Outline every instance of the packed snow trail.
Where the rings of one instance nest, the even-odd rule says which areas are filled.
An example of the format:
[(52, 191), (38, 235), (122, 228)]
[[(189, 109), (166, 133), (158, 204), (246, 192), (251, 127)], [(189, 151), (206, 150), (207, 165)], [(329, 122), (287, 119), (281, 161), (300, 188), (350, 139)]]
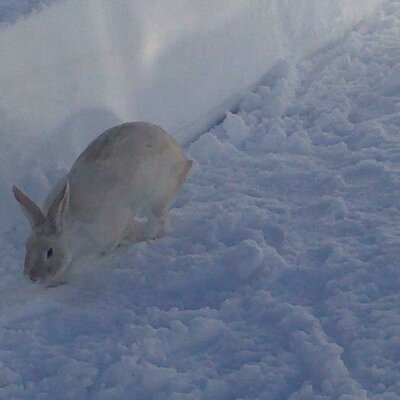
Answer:
[(399, 269), (400, 81), (400, 2), (393, 1), (386, 4), (387, 15), (376, 24), (358, 29), (345, 39), (296, 66), (285, 60), (266, 76), (261, 86), (241, 103), (240, 110), (192, 144), (187, 151), (197, 165), (170, 214), (170, 234), (161, 240), (136, 245), (125, 254), (117, 254), (98, 265), (75, 271), (68, 285), (46, 290), (22, 279), (24, 233), (19, 227), (3, 236), (0, 248), (1, 287), (0, 334), (0, 399), (225, 399), (347, 399), (400, 399), (400, 273)]

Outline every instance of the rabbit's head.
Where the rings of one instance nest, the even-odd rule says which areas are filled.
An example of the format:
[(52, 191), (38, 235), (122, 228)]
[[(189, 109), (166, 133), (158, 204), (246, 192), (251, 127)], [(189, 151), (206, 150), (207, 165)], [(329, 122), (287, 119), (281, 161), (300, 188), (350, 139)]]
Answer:
[(15, 197), (30, 222), (32, 230), (30, 236), (27, 241), (26, 250), (24, 272), (32, 281), (39, 281), (47, 286), (51, 286), (57, 283), (60, 275), (65, 268), (68, 258), (62, 244), (61, 238), (63, 230), (63, 223), (69, 207), (69, 184), (67, 183), (57, 195), (50, 206), (46, 215), (43, 212), (31, 199), (14, 186), (13, 191)]

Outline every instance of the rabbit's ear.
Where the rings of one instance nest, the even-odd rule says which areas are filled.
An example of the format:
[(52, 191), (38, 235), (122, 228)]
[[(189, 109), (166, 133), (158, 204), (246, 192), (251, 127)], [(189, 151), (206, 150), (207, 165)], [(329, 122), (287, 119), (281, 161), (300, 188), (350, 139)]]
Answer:
[(69, 209), (70, 187), (68, 180), (67, 182), (60, 192), (57, 195), (50, 206), (47, 213), (47, 221), (50, 225), (57, 233), (61, 233), (62, 231), (64, 219)]
[(31, 199), (15, 186), (12, 188), (14, 196), (20, 205), (23, 212), (28, 219), (31, 225), (32, 229), (35, 229), (43, 225), (44, 221), (45, 221), (45, 217), (40, 207), (35, 204)]

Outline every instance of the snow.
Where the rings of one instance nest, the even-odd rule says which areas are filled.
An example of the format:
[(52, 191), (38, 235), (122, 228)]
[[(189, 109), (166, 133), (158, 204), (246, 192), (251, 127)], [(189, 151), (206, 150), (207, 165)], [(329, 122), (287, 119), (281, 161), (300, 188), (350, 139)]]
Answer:
[[(0, 138), (10, 145), (0, 148), (2, 217), (4, 221), (0, 243), (0, 399), (196, 399), (385, 400), (400, 399), (400, 329), (399, 260), (400, 93), (396, 75), (400, 61), (400, 3), (386, 0), (379, 20), (363, 24), (334, 44), (303, 60), (282, 59), (242, 101), (235, 112), (226, 110), (226, 119), (186, 146), (186, 151), (195, 163), (190, 176), (170, 213), (168, 234), (162, 239), (141, 244), (72, 272), (68, 285), (47, 289), (23, 279), (24, 241), (29, 228), (4, 183), (15, 177), (25, 190), (40, 200), (84, 144), (77, 125), (66, 125), (46, 148), (34, 146), (31, 151), (39, 160), (30, 159), (23, 151), (28, 139), (12, 141), (12, 135)], [(98, 109), (99, 126), (109, 118)], [(57, 156), (47, 155), (63, 139)], [(80, 120), (81, 127), (88, 126), (87, 114)], [(72, 131), (73, 143), (62, 135)], [(8, 162), (12, 153), (15, 163)]]
[(35, 12), (39, 12), (49, 5), (58, 1), (63, 1), (61, 0), (3, 0), (0, 4), (0, 25), (8, 25), (14, 22), (23, 17)]
[[(13, 132), (13, 136), (35, 138), (35, 142), (63, 134), (85, 146), (95, 135), (99, 128), (103, 130), (120, 121), (145, 120), (160, 124), (181, 141), (186, 143), (223, 117), (225, 111), (235, 106), (243, 94), (259, 82), (265, 72), (276, 65), (275, 70), (279, 75), (279, 60), (283, 58), (299, 59), (335, 40), (360, 21), (374, 16), (382, 0), (298, 0), (280, 1), (206, 0), (196, 1), (166, 0), (155, 2), (144, 0), (13, 0), (1, 1), (0, 10), (3, 26), (0, 32), (0, 52), (2, 59), (0, 66), (0, 112), (4, 113), (2, 133)], [(272, 102), (275, 90), (291, 90), (279, 87), (271, 91)], [(80, 131), (77, 140), (75, 131)]]

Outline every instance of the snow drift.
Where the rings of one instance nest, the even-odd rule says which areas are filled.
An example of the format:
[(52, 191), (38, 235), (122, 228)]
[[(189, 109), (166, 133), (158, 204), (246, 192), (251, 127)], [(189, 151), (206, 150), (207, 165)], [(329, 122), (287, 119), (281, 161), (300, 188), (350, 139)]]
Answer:
[[(260, 80), (263, 74), (281, 58), (299, 59), (339, 36), (376, 10), (379, 0), (341, 0), (335, 1), (283, 0), (205, 0), (194, 2), (175, 0), (152, 2), (145, 0), (121, 0), (114, 2), (103, 0), (68, 0), (51, 6), (0, 30), (0, 52), (2, 60), (0, 66), (0, 109), (2, 113), (2, 130), (20, 135), (54, 134), (78, 119), (84, 119), (82, 137), (92, 132), (94, 123), (96, 132), (118, 121), (145, 120), (160, 124), (182, 141), (186, 141), (209, 126), (228, 109), (238, 102), (238, 97)], [(96, 121), (102, 113), (102, 121)]]

